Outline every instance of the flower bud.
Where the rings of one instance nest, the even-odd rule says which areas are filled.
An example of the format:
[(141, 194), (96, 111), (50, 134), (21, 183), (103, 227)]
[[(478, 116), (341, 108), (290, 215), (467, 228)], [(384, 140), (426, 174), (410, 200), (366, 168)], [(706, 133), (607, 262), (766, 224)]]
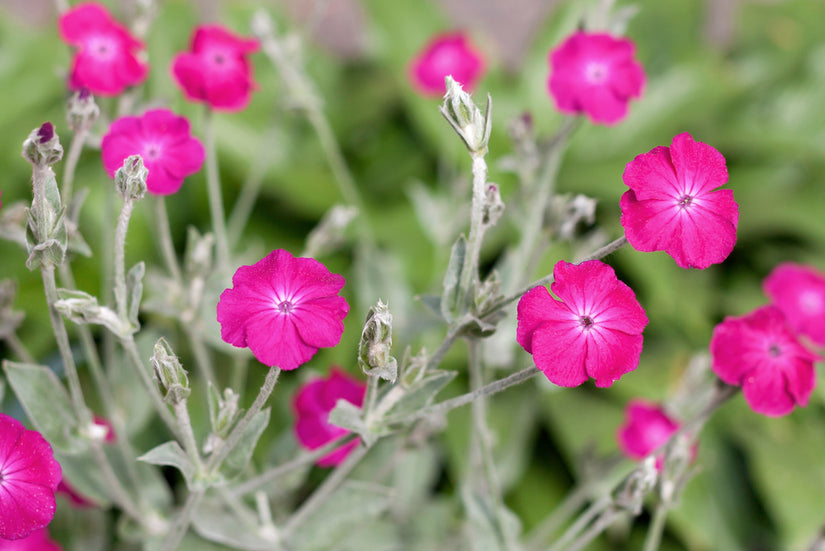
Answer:
[(74, 133), (86, 130), (92, 126), (100, 114), (100, 110), (95, 101), (93, 96), (88, 89), (84, 88), (72, 94), (67, 103), (67, 123)]
[(397, 375), (397, 361), (390, 353), (392, 345), (392, 316), (388, 309), (388, 306), (379, 299), (378, 303), (369, 310), (362, 333), (358, 355), (358, 363), (366, 375), (378, 375), (385, 380), (395, 382)]
[(22, 154), (24, 158), (37, 167), (45, 167), (50, 166), (60, 161), (63, 155), (63, 150), (53, 126), (50, 122), (46, 122), (38, 128), (33, 130), (24, 142), (23, 147)]
[(645, 497), (654, 487), (658, 479), (658, 472), (656, 468), (656, 458), (651, 455), (646, 458), (622, 483), (614, 496), (614, 501), (615, 505), (636, 515), (641, 513), (642, 508)]
[(234, 426), (242, 411), (238, 408), (239, 395), (230, 388), (224, 389), (222, 398), (216, 387), (215, 388), (210, 381), (209, 385), (208, 400), (210, 419), (213, 433), (222, 439), (226, 438), (231, 430)]
[(197, 277), (206, 278), (211, 272), (213, 262), (213, 258), (212, 254), (214, 242), (214, 236), (210, 233), (202, 234), (194, 227), (189, 225), (187, 233), (187, 243), (184, 258), (184, 269), (190, 280)]
[(504, 211), (505, 206), (501, 199), (499, 186), (493, 183), (488, 182), (485, 189), (484, 202), (482, 206), (482, 224), (486, 227), (494, 226), (500, 218)]
[(472, 100), (470, 94), (463, 91), (462, 86), (449, 75), (445, 79), (446, 93), (444, 97), (444, 102), (438, 109), (461, 138), (471, 153), (485, 154), (491, 131), (491, 98), (488, 94), (484, 116)]
[(156, 343), (151, 361), (155, 378), (165, 395), (166, 402), (177, 403), (184, 401), (191, 393), (187, 373), (182, 367), (178, 359), (165, 339), (161, 337)]
[(572, 240), (576, 235), (576, 229), (581, 220), (590, 225), (594, 224), (597, 200), (578, 193), (572, 197), (568, 195), (561, 195), (553, 198), (545, 215), (545, 223), (560, 240)]
[(144, 196), (147, 189), (146, 182), (148, 175), (148, 170), (144, 165), (141, 156), (137, 155), (132, 155), (125, 159), (122, 167), (118, 169), (115, 175), (115, 184), (118, 192), (124, 201), (131, 200), (139, 200)]

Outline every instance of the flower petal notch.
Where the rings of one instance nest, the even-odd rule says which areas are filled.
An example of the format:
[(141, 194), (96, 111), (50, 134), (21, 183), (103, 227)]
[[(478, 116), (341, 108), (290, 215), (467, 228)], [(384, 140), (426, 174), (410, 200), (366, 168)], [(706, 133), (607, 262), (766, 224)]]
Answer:
[(69, 77), (69, 87), (73, 90), (87, 89), (94, 94), (105, 96), (113, 96), (122, 93), (127, 87), (139, 84), (147, 78), (149, 69), (148, 64), (140, 60), (139, 53), (144, 47), (142, 42), (130, 34), (127, 28), (114, 19), (103, 5), (90, 2), (78, 4), (61, 15), (58, 24), (61, 37), (66, 43), (76, 48)]
[(177, 54), (173, 60), (171, 68), (172, 76), (188, 100), (205, 103), (215, 110), (235, 112), (243, 109), (250, 103), (252, 91), (257, 87), (253, 77), (253, 67), (247, 56), (259, 50), (258, 40), (238, 36), (217, 25), (198, 26), (192, 37), (189, 51)]
[(554, 267), (554, 282), (551, 286), (552, 291), (560, 300), (553, 299), (544, 286), (535, 287), (523, 295), (518, 305), (517, 341), (527, 352), (532, 354), (536, 365), (554, 384), (566, 387), (578, 386), (592, 377), (597, 387), (609, 387), (624, 374), (634, 370), (638, 365), (643, 343), (642, 331), (649, 321), (631, 289), (617, 278), (611, 267), (598, 260), (591, 260), (577, 265), (561, 261)]
[(618, 38), (606, 33), (592, 33), (577, 31), (549, 54), (550, 75), (547, 88), (560, 112), (573, 115), (584, 114), (595, 124), (615, 125), (627, 116), (629, 99), (638, 99), (642, 94), (646, 79), (643, 67), (634, 59), (635, 49), (633, 42), (625, 38)]
[[(294, 433), (301, 446), (309, 450), (314, 450), (348, 433), (346, 429), (328, 423), (329, 414), (339, 400), (344, 400), (361, 408), (366, 391), (366, 386), (363, 382), (348, 375), (338, 368), (333, 367), (328, 378), (315, 378), (302, 385), (294, 396), (292, 402), (292, 408), (295, 418)], [(322, 467), (338, 466), (359, 445), (357, 438), (317, 460), (317, 464)]]
[(411, 61), (408, 72), (411, 83), (422, 95), (434, 97), (446, 94), (445, 78), (450, 75), (468, 92), (472, 92), (485, 70), (485, 60), (463, 33), (458, 32), (434, 36), (425, 46)]
[(776, 267), (763, 282), (763, 290), (770, 299), (772, 304), (780, 310), (793, 330), (808, 337), (815, 343), (821, 346), (825, 346), (825, 275), (809, 266), (791, 263), (782, 263)]
[(343, 320), (349, 312), (349, 306), (344, 298), (338, 295), (345, 283), (344, 277), (330, 272), (322, 263), (310, 258), (295, 258), (287, 251), (278, 248), (252, 266), (240, 266), (233, 276), (233, 287), (223, 292), (217, 306), (217, 319), (221, 326), (221, 335), (224, 341), (237, 347), (248, 347), (259, 361), (268, 366), (276, 366), (284, 370), (292, 370), (309, 361), (319, 349), (337, 345), (344, 330)]
[(185, 117), (179, 116), (166, 109), (147, 110), (142, 116), (125, 116), (114, 121), (102, 141), (101, 146), (103, 164), (110, 177), (114, 177), (118, 169), (122, 167), (125, 159), (133, 155), (140, 155), (148, 172), (146, 183), (148, 191), (155, 195), (168, 195), (176, 193), (182, 185), (185, 178), (199, 171), (205, 159), (205, 151), (200, 141), (191, 135), (189, 122)]
[[(669, 416), (661, 406), (636, 399), (630, 402), (625, 411), (625, 423), (618, 428), (616, 436), (619, 447), (623, 454), (631, 459), (638, 461), (643, 459), (667, 442), (669, 438), (679, 430), (680, 424)], [(662, 471), (663, 456), (657, 454), (656, 461), (657, 470)]]
[(0, 540), (19, 540), (48, 525), (55, 513), (55, 498), (54, 493), (61, 479), (61, 467), (54, 458), (52, 448), (39, 432), (25, 429), (21, 422), (7, 415), (0, 413)]
[(621, 196), (621, 219), (628, 241), (634, 249), (645, 252), (664, 251), (671, 256), (680, 267), (703, 269), (725, 260), (735, 246), (738, 221), (738, 206), (730, 189), (715, 189), (727, 183), (728, 175), (724, 158), (718, 150), (704, 143), (695, 141), (688, 132), (675, 136), (670, 147), (657, 147), (647, 153), (638, 156), (626, 166), (623, 176), (624, 183), (631, 189)]
[(710, 351), (712, 358), (711, 368), (724, 383), (741, 386), (746, 401), (753, 411), (769, 416), (781, 416), (790, 413), (795, 406), (805, 407), (816, 383), (814, 364), (820, 357), (806, 349), (797, 339), (795, 334), (778, 308), (768, 304), (746, 315), (737, 317), (729, 316), (714, 328), (710, 344)]

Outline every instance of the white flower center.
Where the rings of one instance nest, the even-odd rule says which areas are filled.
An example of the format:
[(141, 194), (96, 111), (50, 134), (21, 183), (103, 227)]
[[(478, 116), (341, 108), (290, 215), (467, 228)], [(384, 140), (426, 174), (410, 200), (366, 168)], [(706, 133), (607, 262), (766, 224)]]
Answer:
[(589, 62), (585, 67), (585, 79), (591, 84), (601, 84), (605, 82), (609, 74), (608, 68), (604, 63), (598, 62)]
[(798, 301), (801, 309), (807, 314), (817, 314), (822, 310), (823, 306), (822, 298), (818, 293), (811, 291), (805, 291), (800, 296)]
[(276, 308), (281, 314), (288, 315), (294, 310), (294, 305), (291, 301), (287, 300), (282, 300), (277, 304)]

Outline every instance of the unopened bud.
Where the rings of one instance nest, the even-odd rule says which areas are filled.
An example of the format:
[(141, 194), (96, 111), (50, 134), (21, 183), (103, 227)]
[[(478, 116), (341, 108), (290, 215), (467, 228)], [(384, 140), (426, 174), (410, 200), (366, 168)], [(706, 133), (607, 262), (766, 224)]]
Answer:
[(85, 131), (94, 123), (100, 114), (100, 110), (95, 101), (93, 96), (88, 89), (84, 88), (72, 94), (67, 103), (67, 121), (73, 132)]
[(392, 345), (392, 316), (388, 309), (388, 306), (379, 299), (378, 303), (369, 310), (362, 333), (358, 354), (358, 363), (366, 375), (379, 375), (382, 379), (394, 382), (397, 376), (397, 361), (390, 353)]
[(445, 79), (446, 93), (444, 97), (444, 102), (438, 109), (462, 139), (470, 152), (482, 154), (486, 152), (491, 130), (491, 98), (488, 93), (486, 108), (484, 115), (473, 102), (469, 93), (463, 91), (462, 86), (449, 75)]
[(475, 287), (474, 296), (475, 312), (484, 312), (499, 298), (501, 289), (501, 280), (497, 271), (493, 270), (484, 281)]
[(500, 218), (504, 211), (505, 207), (500, 195), (499, 186), (493, 183), (487, 183), (485, 190), (484, 202), (482, 206), (482, 224), (487, 227), (495, 225)]
[(50, 122), (46, 122), (38, 128), (33, 130), (24, 142), (23, 147), (22, 154), (24, 158), (37, 167), (45, 167), (50, 166), (60, 161), (63, 155), (63, 150), (53, 126)]
[(208, 400), (210, 419), (213, 433), (222, 439), (226, 438), (234, 426), (242, 411), (238, 407), (239, 395), (229, 388), (224, 389), (222, 397), (218, 391), (210, 382), (209, 385)]
[(656, 468), (656, 460), (654, 456), (648, 456), (622, 483), (614, 496), (614, 502), (617, 506), (630, 512), (635, 515), (641, 514), (643, 503), (646, 496), (654, 487), (658, 479), (658, 472)]
[(188, 377), (180, 362), (165, 339), (160, 337), (155, 346), (151, 360), (155, 379), (165, 393), (165, 400), (171, 403), (178, 403), (183, 401), (189, 396), (190, 392)]
[(147, 189), (146, 182), (148, 175), (148, 170), (144, 165), (140, 155), (132, 155), (125, 159), (122, 167), (118, 169), (115, 175), (115, 184), (118, 192), (124, 201), (129, 200), (139, 200), (144, 196)]

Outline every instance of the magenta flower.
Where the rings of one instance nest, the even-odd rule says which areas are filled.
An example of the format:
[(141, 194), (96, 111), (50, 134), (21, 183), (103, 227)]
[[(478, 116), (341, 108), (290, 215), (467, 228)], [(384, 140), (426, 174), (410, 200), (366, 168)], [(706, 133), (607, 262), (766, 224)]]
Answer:
[(825, 275), (809, 266), (790, 263), (782, 263), (775, 268), (763, 282), (763, 288), (773, 304), (785, 315), (786, 319), (793, 330), (807, 336), (820, 346), (825, 346)]
[[(628, 457), (634, 460), (641, 460), (667, 442), (669, 438), (679, 430), (680, 424), (670, 418), (660, 406), (635, 399), (628, 404), (625, 413), (625, 423), (618, 428), (616, 435), (620, 450)], [(656, 468), (661, 471), (663, 460), (663, 456), (656, 456)]]
[(755, 412), (770, 416), (780, 416), (789, 413), (796, 405), (805, 406), (815, 385), (814, 363), (821, 358), (801, 345), (780, 310), (769, 304), (741, 317), (728, 317), (714, 328), (710, 344), (712, 360), (711, 367), (721, 380), (732, 385), (741, 385), (745, 399)]
[(128, 87), (139, 84), (147, 77), (149, 66), (138, 58), (138, 52), (143, 49), (143, 43), (131, 35), (128, 30), (111, 16), (103, 5), (95, 3), (81, 3), (61, 15), (58, 24), (62, 39), (68, 44), (77, 48), (69, 79), (69, 87), (74, 90), (85, 88), (95, 94), (106, 96), (118, 95)]
[(288, 251), (277, 249), (252, 266), (240, 266), (233, 276), (233, 288), (223, 291), (217, 306), (217, 319), (221, 326), (221, 335), (223, 340), (237, 347), (248, 347), (261, 363), (287, 370), (292, 370), (309, 361), (319, 348), (336, 346), (344, 330), (343, 319), (350, 310), (346, 300), (337, 294), (345, 284), (344, 277), (330, 272), (323, 264), (311, 258), (295, 258)]
[(108, 174), (113, 177), (126, 158), (132, 155), (141, 155), (144, 165), (148, 169), (147, 188), (150, 193), (157, 195), (169, 195), (178, 191), (186, 177), (200, 170), (205, 158), (205, 152), (201, 142), (190, 134), (189, 120), (166, 109), (147, 110), (141, 117), (131, 116), (121, 117), (112, 123), (107, 134), (103, 138), (101, 145), (103, 164)]
[(438, 96), (446, 93), (445, 82), (445, 77), (451, 75), (468, 93), (472, 91), (485, 69), (485, 63), (483, 58), (472, 45), (464, 34), (460, 33), (436, 35), (412, 61), (409, 68), (409, 78), (416, 89), (421, 93), (428, 96)]
[(728, 176), (724, 157), (714, 148), (704, 143), (694, 141), (689, 133), (676, 135), (670, 147), (657, 147), (647, 153), (638, 156), (626, 166), (623, 176), (624, 183), (631, 189), (621, 196), (621, 222), (629, 242), (636, 250), (648, 252), (663, 250), (672, 257), (680, 267), (704, 269), (727, 258), (735, 245), (738, 220), (738, 206), (730, 189), (712, 191), (727, 182)]
[[(361, 407), (366, 391), (366, 385), (361, 381), (349, 376), (338, 368), (333, 367), (328, 378), (316, 378), (304, 384), (293, 397), (292, 406), (295, 418), (294, 432), (299, 443), (308, 450), (314, 450), (350, 432), (327, 422), (329, 414), (340, 399)], [(336, 466), (341, 463), (358, 444), (357, 439), (338, 448), (316, 461), (320, 467)]]
[(635, 46), (629, 39), (617, 38), (605, 33), (591, 33), (577, 31), (550, 53), (549, 60), (551, 72), (548, 82), (548, 89), (560, 111), (567, 114), (586, 114), (593, 123), (611, 125), (618, 123), (627, 115), (629, 99), (641, 97), (646, 78), (643, 67), (634, 59)]
[(577, 265), (561, 261), (554, 267), (554, 282), (550, 288), (561, 300), (554, 300), (544, 286), (535, 287), (523, 295), (517, 307), (517, 341), (533, 358), (536, 365), (554, 384), (567, 387), (579, 386), (591, 376), (598, 387), (609, 387), (624, 374), (634, 370), (638, 365), (643, 343), (642, 331), (649, 321), (631, 289), (617, 278), (612, 268), (598, 260), (591, 260)]
[(53, 456), (52, 448), (39, 432), (28, 430), (17, 420), (0, 412), (0, 539), (13, 540), (24, 538), (36, 530), (43, 528), (52, 520), (55, 510), (55, 501), (54, 492), (61, 479), (61, 468)]
[(0, 539), (0, 551), (63, 551), (63, 548), (57, 543), (50, 539), (48, 531), (45, 527), (34, 531), (29, 536), (14, 540), (6, 540)]
[(196, 29), (192, 37), (190, 51), (177, 54), (174, 59), (171, 68), (174, 79), (188, 100), (207, 103), (214, 110), (239, 111), (246, 107), (251, 99), (251, 93), (256, 86), (253, 77), (253, 66), (246, 57), (260, 48), (257, 40), (236, 36), (220, 26), (201, 26)]

